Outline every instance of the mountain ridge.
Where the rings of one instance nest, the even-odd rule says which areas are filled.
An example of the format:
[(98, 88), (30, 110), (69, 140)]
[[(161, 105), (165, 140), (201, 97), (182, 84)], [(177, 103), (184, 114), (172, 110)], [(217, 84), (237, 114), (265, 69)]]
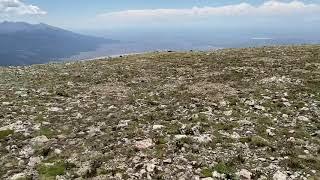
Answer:
[(30, 24), (22, 22), (4, 22), (0, 24), (0, 65), (27, 65), (37, 63), (46, 63), (50, 61), (75, 55), (81, 52), (92, 51), (96, 49), (103, 44), (114, 43), (119, 42), (114, 40), (109, 39), (83, 35), (42, 23), (38, 24)]

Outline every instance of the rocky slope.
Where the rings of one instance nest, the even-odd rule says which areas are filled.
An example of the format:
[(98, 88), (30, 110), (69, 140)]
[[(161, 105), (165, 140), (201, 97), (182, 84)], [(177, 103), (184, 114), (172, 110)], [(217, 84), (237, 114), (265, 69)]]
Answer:
[(320, 46), (304, 46), (270, 47), (241, 49), (228, 49), (211, 52), (165, 53), (154, 53), (94, 61), (0, 68), (0, 175), (1, 179), (179, 179), (262, 179), (317, 179), (320, 175)]

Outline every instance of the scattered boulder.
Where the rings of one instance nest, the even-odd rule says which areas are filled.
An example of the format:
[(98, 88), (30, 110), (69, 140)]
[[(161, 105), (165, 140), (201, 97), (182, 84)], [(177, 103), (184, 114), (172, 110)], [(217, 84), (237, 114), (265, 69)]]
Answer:
[(147, 139), (135, 142), (135, 146), (134, 144), (135, 148), (137, 148), (138, 150), (142, 150), (147, 149), (153, 146), (154, 144), (152, 140), (153, 139), (148, 138), (150, 139)]
[(273, 180), (287, 180), (287, 175), (281, 172), (282, 171), (277, 171), (273, 176)]
[(17, 180), (26, 179), (27, 177), (28, 176), (24, 173), (19, 173), (17, 174), (16, 174), (9, 178), (11, 180)]
[(244, 180), (251, 180), (252, 174), (251, 172), (245, 169), (241, 169), (240, 172), (238, 172), (239, 177)]
[(30, 143), (34, 146), (42, 146), (47, 142), (50, 140), (45, 136), (43, 134), (42, 136), (38, 136), (30, 140)]
[(304, 116), (298, 116), (298, 120), (306, 122), (309, 122), (310, 121), (309, 118), (308, 118)]
[(56, 112), (61, 112), (64, 110), (62, 108), (56, 107), (51, 107), (47, 109), (49, 110), (47, 111)]
[(165, 126), (161, 125), (153, 125), (152, 129), (155, 130), (161, 129)]

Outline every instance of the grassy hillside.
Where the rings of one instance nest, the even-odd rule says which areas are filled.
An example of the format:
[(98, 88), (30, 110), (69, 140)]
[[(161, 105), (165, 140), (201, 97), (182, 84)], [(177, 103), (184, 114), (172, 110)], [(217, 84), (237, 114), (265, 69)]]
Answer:
[(273, 47), (221, 50), (212, 52), (156, 53), (128, 56), (114, 59), (8, 68), (0, 68), (0, 177), (18, 179), (38, 178), (43, 179), (176, 179), (240, 179), (275, 179), (280, 180), (288, 178), (297, 179), (316, 179), (320, 174), (320, 46), (311, 46)]

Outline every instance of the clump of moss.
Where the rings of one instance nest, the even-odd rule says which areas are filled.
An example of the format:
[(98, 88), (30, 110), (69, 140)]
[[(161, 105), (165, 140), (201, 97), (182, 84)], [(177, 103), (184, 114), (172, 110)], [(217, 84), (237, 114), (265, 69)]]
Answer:
[(41, 179), (56, 179), (54, 178), (58, 175), (62, 175), (64, 174), (66, 170), (66, 166), (65, 163), (60, 161), (61, 162), (56, 162), (52, 165), (47, 165), (43, 164), (38, 167), (38, 171), (40, 175)]
[(189, 145), (193, 143), (193, 139), (189, 137), (185, 137), (187, 138), (182, 138), (176, 141), (175, 145), (177, 149), (180, 149), (178, 150), (182, 149), (183, 146), (184, 148), (185, 144), (188, 144)]
[(233, 122), (231, 123), (219, 123), (215, 125), (215, 128), (219, 130), (229, 131), (238, 126), (237, 125), (237, 124)]
[(213, 169), (211, 168), (206, 167), (201, 170), (201, 175), (204, 177), (212, 177), (212, 175)]
[(70, 95), (67, 91), (63, 90), (58, 90), (54, 93), (58, 96), (65, 97), (70, 97)]
[(0, 132), (0, 139), (2, 139), (14, 133), (14, 131), (9, 129), (1, 131)]
[(284, 166), (289, 167), (293, 169), (303, 169), (304, 167), (302, 161), (297, 158), (289, 158), (291, 159), (287, 159), (282, 162), (284, 165)]
[(182, 138), (178, 141), (181, 142), (183, 144), (192, 144), (193, 143), (193, 139), (189, 137), (184, 137), (186, 138)]
[(33, 120), (37, 122), (41, 122), (45, 121), (45, 117), (44, 119), (43, 115), (39, 115)]
[(168, 134), (179, 134), (179, 130), (180, 126), (177, 124), (171, 124), (168, 126), (167, 127), (165, 130)]
[(156, 148), (156, 152), (155, 152), (157, 157), (159, 158), (163, 158), (165, 156), (166, 152), (166, 146), (164, 145), (157, 145)]
[(258, 147), (264, 147), (269, 145), (269, 142), (265, 139), (259, 136), (254, 136), (252, 137), (251, 138), (251, 144)]
[(165, 137), (158, 137), (156, 141), (157, 146), (158, 145), (162, 145), (167, 143), (167, 139), (166, 141)]
[(250, 143), (251, 142), (251, 138), (249, 137), (242, 137), (238, 140), (242, 143)]
[(235, 169), (233, 164), (231, 163), (220, 162), (213, 167), (206, 167), (201, 170), (201, 173), (202, 177), (212, 177), (212, 173), (215, 171), (221, 174), (224, 174), (226, 179), (234, 179), (235, 177)]
[(39, 134), (41, 135), (45, 135), (46, 137), (51, 138), (55, 135), (55, 132), (51, 129), (46, 127), (42, 127), (40, 130)]
[(213, 169), (219, 173), (221, 174), (225, 174), (227, 179), (233, 179), (235, 171), (235, 169), (233, 165), (229, 163), (219, 162), (221, 163), (217, 163), (219, 164), (215, 165)]

